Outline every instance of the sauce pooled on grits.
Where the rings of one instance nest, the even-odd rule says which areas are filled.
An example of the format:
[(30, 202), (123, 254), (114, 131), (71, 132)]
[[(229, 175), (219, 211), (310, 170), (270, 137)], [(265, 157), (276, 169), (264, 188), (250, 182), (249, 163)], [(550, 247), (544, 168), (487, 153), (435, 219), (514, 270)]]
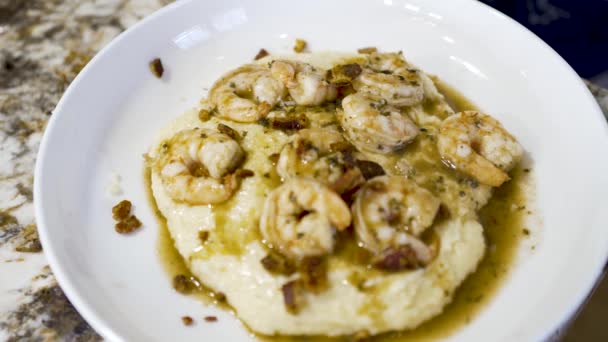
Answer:
[[(148, 158), (151, 194), (175, 247), (192, 278), (183, 277), (181, 287), (204, 287), (220, 297), (251, 330), (262, 335), (367, 337), (393, 331), (411, 330), (441, 313), (453, 299), (457, 289), (482, 261), (490, 243), (496, 256), (496, 242), (506, 240), (486, 226), (497, 226), (503, 207), (490, 201), (489, 207), (502, 210), (482, 210), (493, 196), (515, 191), (512, 183), (524, 151), (517, 141), (494, 117), (471, 108), (460, 108), (444, 96), (433, 79), (404, 59), (401, 53), (372, 52), (363, 54), (303, 54), (281, 57), (269, 56), (231, 71), (217, 81), (197, 110), (188, 112), (163, 129)], [(520, 190), (518, 203), (526, 201)]]

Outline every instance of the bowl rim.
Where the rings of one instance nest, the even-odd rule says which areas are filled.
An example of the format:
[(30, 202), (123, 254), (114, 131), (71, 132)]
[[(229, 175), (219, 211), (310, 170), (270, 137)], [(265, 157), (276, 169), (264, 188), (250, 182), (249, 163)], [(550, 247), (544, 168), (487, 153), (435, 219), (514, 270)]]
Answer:
[[(44, 184), (43, 172), (48, 161), (46, 157), (54, 128), (62, 118), (61, 114), (67, 100), (95, 66), (96, 62), (109, 53), (116, 44), (135, 34), (144, 26), (167, 14), (195, 1), (193, 0), (178, 0), (155, 11), (121, 33), (100, 50), (81, 71), (70, 84), (55, 107), (49, 120), (40, 143), (35, 163), (33, 192), (34, 212), (39, 235), (45, 256), (60, 287), (70, 302), (92, 328), (104, 338), (113, 341), (119, 341), (125, 339), (101, 318), (92, 305), (86, 300), (86, 296), (74, 286), (67, 271), (63, 267), (55, 252), (55, 247), (50, 241), (50, 228), (47, 224), (44, 205), (41, 201)], [(473, 0), (458, 0), (472, 6), (478, 6), (500, 20), (512, 30), (517, 30), (526, 34), (527, 38), (550, 55), (564, 67), (564, 71), (570, 73), (585, 91), (586, 95), (595, 109), (595, 114), (589, 113), (588, 115), (595, 115), (595, 119), (602, 124), (606, 137), (608, 137), (608, 124), (599, 105), (581, 78), (576, 72), (556, 51), (540, 38), (528, 29), (513, 19), (484, 3)], [(604, 253), (603, 261), (595, 270), (593, 281), (586, 285), (585, 289), (576, 294), (576, 304), (565, 311), (561, 319), (554, 321), (551, 328), (538, 337), (542, 340), (548, 340), (562, 329), (567, 327), (588, 300), (604, 274), (608, 273), (608, 249)]]

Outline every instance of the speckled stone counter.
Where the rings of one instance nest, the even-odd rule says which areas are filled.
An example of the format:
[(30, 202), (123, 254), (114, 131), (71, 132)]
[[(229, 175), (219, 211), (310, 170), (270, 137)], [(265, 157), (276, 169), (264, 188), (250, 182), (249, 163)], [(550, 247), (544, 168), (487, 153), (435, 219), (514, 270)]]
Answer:
[[(32, 201), (33, 172), (36, 154), (44, 129), (56, 103), (67, 86), (92, 56), (114, 37), (140, 19), (166, 4), (170, 0), (89, 0), (85, 1), (67, 0), (0, 0), (0, 341), (61, 340), (88, 341), (101, 339), (72, 307), (58, 286), (42, 253), (36, 230)], [(566, 335), (566, 340), (608, 340), (608, 335), (599, 329), (603, 318), (608, 316), (608, 281), (600, 287), (580, 317)], [(604, 111), (608, 114), (608, 91), (588, 84)], [(570, 336), (586, 337), (576, 339)]]

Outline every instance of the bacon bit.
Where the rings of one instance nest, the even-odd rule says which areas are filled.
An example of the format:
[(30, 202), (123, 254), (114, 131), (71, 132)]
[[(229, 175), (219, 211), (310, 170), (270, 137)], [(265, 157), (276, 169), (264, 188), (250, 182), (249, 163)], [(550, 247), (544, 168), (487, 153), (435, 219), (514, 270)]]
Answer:
[(326, 75), (327, 80), (331, 83), (336, 84), (348, 84), (362, 73), (362, 68), (359, 64), (355, 63), (348, 64), (338, 65), (329, 70)]
[(301, 284), (297, 280), (293, 280), (283, 285), (281, 289), (283, 296), (285, 306), (287, 311), (292, 314), (297, 314), (304, 304), (304, 293)]
[(205, 316), (204, 319), (206, 322), (217, 322), (218, 320), (219, 319), (215, 316)]
[(221, 123), (219, 123), (217, 127), (217, 128), (219, 132), (228, 136), (237, 141), (241, 141), (241, 137), (239, 133), (235, 130), (229, 126)]
[(302, 260), (300, 267), (301, 275), (302, 276), (301, 280), (305, 288), (313, 293), (317, 293), (321, 292), (327, 288), (327, 264), (324, 258), (318, 257), (307, 257)]
[(308, 127), (308, 119), (303, 115), (293, 117), (285, 118), (265, 118), (258, 120), (258, 124), (259, 124), (265, 127), (270, 127), (275, 129), (284, 130), (299, 130)]
[(377, 176), (385, 175), (385, 171), (382, 166), (372, 161), (364, 160), (356, 160), (356, 165), (362, 173), (364, 178), (368, 180)]
[(116, 205), (112, 208), (113, 219), (118, 220), (118, 221), (126, 219), (129, 215), (132, 207), (132, 203), (127, 200), (123, 200)]
[(161, 58), (155, 58), (149, 63), (149, 67), (154, 76), (158, 78), (161, 78), (164, 72), (164, 68), (160, 59)]
[(417, 257), (416, 253), (410, 245), (405, 245), (397, 247), (390, 247), (381, 252), (375, 259), (373, 265), (378, 268), (387, 271), (399, 271), (407, 269), (417, 269), (425, 266)]
[(276, 118), (271, 120), (271, 124), (273, 128), (283, 130), (299, 130), (308, 127), (308, 120), (305, 115), (301, 115), (291, 118)]
[(357, 187), (365, 182), (365, 180), (361, 172), (358, 168), (350, 168), (331, 184), (329, 187), (337, 193), (340, 194), (344, 193), (356, 187)]
[(124, 234), (130, 233), (142, 226), (141, 221), (134, 215), (129, 215), (132, 208), (131, 202), (127, 200), (123, 200), (116, 205), (112, 208), (113, 218), (118, 221), (115, 225), (115, 229), (117, 233)]
[(201, 243), (205, 243), (208, 239), (210, 234), (209, 231), (203, 230), (198, 232), (198, 237)]
[(254, 58), (254, 60), (258, 60), (265, 57), (269, 55), (269, 52), (263, 48), (259, 50), (259, 51)]
[(204, 109), (200, 109), (198, 113), (198, 117), (200, 121), (204, 122), (208, 121), (211, 117), (211, 112), (208, 110)]
[(189, 326), (193, 324), (193, 319), (189, 316), (184, 316), (181, 318), (183, 323), (185, 326)]
[(236, 171), (235, 174), (237, 177), (242, 179), (245, 178), (253, 177), (255, 174), (252, 170), (246, 169), (240, 169)]
[(125, 234), (130, 233), (136, 230), (142, 226), (141, 222), (135, 215), (131, 215), (126, 219), (116, 223), (115, 228), (116, 232), (120, 233), (121, 234)]
[(280, 154), (278, 153), (274, 153), (270, 155), (268, 159), (274, 164), (276, 164), (278, 161), (280, 157)]
[(294, 273), (296, 269), (294, 264), (290, 260), (279, 254), (271, 251), (268, 255), (261, 259), (261, 263), (265, 269), (271, 273), (289, 275)]
[(303, 51), (306, 47), (307, 46), (307, 42), (304, 40), (300, 39), (296, 39), (294, 47), (294, 51), (297, 53), (299, 53)]
[(358, 53), (363, 54), (369, 54), (374, 53), (378, 51), (376, 47), (365, 47), (357, 50)]

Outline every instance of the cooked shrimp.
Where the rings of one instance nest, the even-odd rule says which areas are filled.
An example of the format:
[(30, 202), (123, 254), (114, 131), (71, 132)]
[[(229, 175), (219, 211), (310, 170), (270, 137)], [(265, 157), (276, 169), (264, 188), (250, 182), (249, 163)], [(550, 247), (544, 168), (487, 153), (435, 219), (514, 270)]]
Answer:
[(380, 99), (384, 99), (388, 104), (396, 106), (407, 106), (419, 103), (423, 100), (424, 94), (423, 84), (420, 78), (420, 70), (409, 65), (400, 53), (373, 53), (368, 56), (369, 62), (363, 71), (352, 83), (354, 89), (358, 92), (366, 93), (375, 98)]
[(490, 116), (476, 111), (464, 111), (449, 117), (441, 123), (437, 141), (439, 153), (447, 164), (471, 176), (481, 183), (492, 186), (497, 187), (510, 179), (507, 173), (521, 159), (523, 152), (522, 147), (512, 135), (496, 120)]
[(343, 110), (337, 112), (339, 121), (347, 136), (352, 143), (359, 148), (370, 152), (383, 153), (389, 153), (403, 148), (417, 136), (419, 129), (413, 121), (404, 113), (397, 108), (387, 105), (383, 99), (377, 100), (364, 94), (356, 93), (347, 96), (342, 101)]
[(336, 87), (328, 82), (325, 78), (325, 72), (316, 68), (309, 64), (299, 62), (280, 60), (272, 61), (271, 70), (272, 74), (283, 82), (295, 102), (300, 105), (320, 105), (326, 102), (335, 100), (337, 95)]
[(337, 194), (317, 181), (305, 178), (295, 178), (287, 181), (269, 194), (265, 202), (260, 220), (260, 228), (263, 238), (274, 248), (284, 255), (291, 258), (301, 258), (311, 256), (319, 256), (331, 253), (334, 247), (336, 230), (343, 230), (351, 224), (351, 216), (349, 208)]
[(245, 65), (230, 72), (215, 83), (210, 91), (209, 96), (211, 102), (217, 109), (219, 116), (238, 122), (254, 122), (264, 117), (286, 94), (286, 90), (283, 83), (273, 77), (270, 71), (266, 66), (258, 65)]
[(369, 180), (358, 192), (352, 208), (354, 228), (358, 238), (365, 248), (377, 254), (390, 248), (395, 249), (405, 245), (411, 245), (421, 262), (426, 263), (431, 259), (431, 250), (418, 237), (425, 230), (432, 225), (440, 205), (440, 201), (429, 191), (419, 186), (413, 181), (401, 176), (380, 176)]
[(344, 152), (351, 146), (337, 130), (325, 128), (300, 130), (282, 149), (277, 165), (277, 172), (284, 179), (289, 179), (300, 176), (313, 178), (340, 193), (352, 189), (365, 181), (360, 171), (348, 159)]
[(239, 180), (233, 172), (240, 164), (244, 157), (244, 153), (239, 144), (229, 136), (206, 129), (195, 128), (178, 132), (170, 139), (161, 145), (160, 154), (155, 163), (159, 169), (163, 185), (169, 196), (176, 201), (196, 205), (221, 203), (229, 199), (237, 189)]

